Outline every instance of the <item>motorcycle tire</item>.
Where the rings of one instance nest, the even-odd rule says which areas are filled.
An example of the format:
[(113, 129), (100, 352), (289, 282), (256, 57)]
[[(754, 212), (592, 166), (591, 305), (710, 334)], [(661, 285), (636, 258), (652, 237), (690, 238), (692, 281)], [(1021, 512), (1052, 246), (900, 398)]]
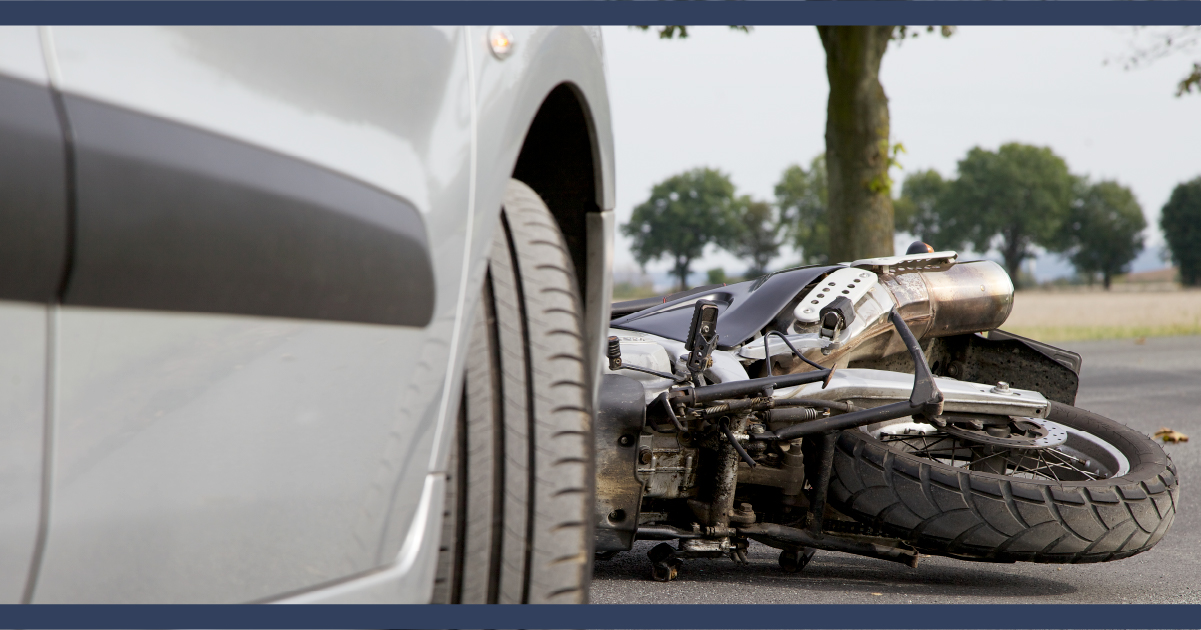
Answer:
[(587, 603), (592, 561), (593, 480), (591, 423), (582, 330), (582, 304), (573, 267), (562, 233), (542, 199), (525, 184), (512, 179), (507, 188), (501, 219), (496, 229), (479, 306), (469, 335), (463, 398), (450, 458), (443, 529), (433, 599), (434, 603)]
[(1129, 557), (1152, 548), (1169, 530), (1176, 511), (1179, 492), (1176, 468), (1161, 447), (1143, 434), (1094, 413), (1052, 401), (1048, 420), (1087, 433), (1113, 447), (1129, 462), (1124, 473), (1111, 478), (1075, 481), (1014, 477), (958, 467), (889, 446), (864, 429), (842, 431), (837, 438), (828, 501), (840, 511), (891, 536), (905, 540), (924, 553), (990, 562), (1082, 563), (1101, 562)]

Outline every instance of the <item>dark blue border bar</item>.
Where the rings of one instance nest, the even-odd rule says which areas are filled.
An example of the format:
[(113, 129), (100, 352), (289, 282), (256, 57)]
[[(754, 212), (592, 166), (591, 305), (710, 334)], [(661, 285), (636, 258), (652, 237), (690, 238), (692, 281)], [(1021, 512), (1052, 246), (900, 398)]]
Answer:
[(751, 24), (861, 24), (1052, 25), (1176, 25), (1201, 23), (1201, 2), (1186, 0), (1156, 2), (1085, 1), (1077, 2), (903, 2), (856, 1), (828, 2), (716, 2), (492, 1), (470, 0), (460, 2), (371, 0), (258, 0), (230, 1), (192, 0), (158, 1), (150, 0), (0, 0), (0, 24), (245, 24), (249, 25), (454, 24), (484, 25), (497, 23), (538, 25), (559, 24)]
[(123, 628), (229, 629), (242, 628), (282, 629), (369, 628), (446, 629), (462, 628), (525, 629), (577, 628), (648, 629), (872, 628), (885, 629), (1004, 629), (1165, 628), (1188, 629), (1201, 628), (1201, 605), (962, 605), (719, 605), (479, 606), (318, 606), (90, 605), (0, 606), (0, 627), (35, 629), (92, 628), (97, 630)]

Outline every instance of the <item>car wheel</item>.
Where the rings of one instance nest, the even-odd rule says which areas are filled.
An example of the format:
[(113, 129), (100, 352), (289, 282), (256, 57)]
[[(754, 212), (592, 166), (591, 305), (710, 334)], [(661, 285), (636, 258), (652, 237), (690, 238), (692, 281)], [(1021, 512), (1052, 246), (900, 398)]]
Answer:
[(571, 258), (557, 225), (542, 199), (524, 183), (510, 180), (495, 235), (478, 310), (469, 335), (463, 396), (449, 466), (444, 526), (434, 597), (436, 603), (586, 603), (591, 572), (591, 514), (593, 494), (590, 402), (582, 330), (582, 303)]

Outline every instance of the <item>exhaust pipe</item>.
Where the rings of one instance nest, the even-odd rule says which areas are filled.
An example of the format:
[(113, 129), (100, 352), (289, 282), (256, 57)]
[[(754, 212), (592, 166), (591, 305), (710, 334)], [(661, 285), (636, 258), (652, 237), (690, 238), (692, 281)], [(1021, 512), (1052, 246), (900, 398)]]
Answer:
[(995, 329), (1003, 324), (1012, 310), (1014, 291), (1013, 283), (1004, 269), (993, 261), (982, 260), (955, 264), (943, 270), (902, 272), (898, 274), (882, 273), (879, 277), (880, 283), (891, 292), (897, 303), (897, 308), (918, 339), (935, 338)]

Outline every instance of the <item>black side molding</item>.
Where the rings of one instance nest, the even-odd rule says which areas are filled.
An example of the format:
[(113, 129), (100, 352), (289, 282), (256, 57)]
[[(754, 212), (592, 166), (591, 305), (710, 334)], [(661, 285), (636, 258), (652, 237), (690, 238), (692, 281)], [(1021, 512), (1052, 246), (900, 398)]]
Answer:
[(51, 302), (56, 300), (66, 263), (68, 234), (67, 167), (63, 136), (51, 91), (48, 87), (0, 76), (0, 300), (35, 302)]
[(361, 182), (297, 159), (184, 125), (67, 95), (64, 100), (74, 136), (77, 207), (72, 271), (62, 299), (64, 304), (166, 311), (223, 313), (425, 327), (432, 317), (436, 286), (423, 219), (411, 203)]

